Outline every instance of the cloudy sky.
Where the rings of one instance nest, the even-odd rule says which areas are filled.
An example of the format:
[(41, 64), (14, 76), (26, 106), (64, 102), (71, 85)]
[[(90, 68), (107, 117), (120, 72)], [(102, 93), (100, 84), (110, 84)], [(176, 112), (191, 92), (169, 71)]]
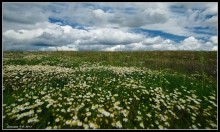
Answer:
[(151, 3), (147, 2), (118, 3), (109, 3), (105, 2), (101, 3), (97, 2), (91, 3), (78, 3), (2, 3), (3, 19), (2, 32), (3, 50), (40, 50), (44, 51), (49, 50), (95, 50), (108, 51), (141, 50), (214, 50), (216, 51), (218, 47), (217, 23), (218, 19), (218, 9), (217, 2), (193, 3), (181, 3), (155, 2)]

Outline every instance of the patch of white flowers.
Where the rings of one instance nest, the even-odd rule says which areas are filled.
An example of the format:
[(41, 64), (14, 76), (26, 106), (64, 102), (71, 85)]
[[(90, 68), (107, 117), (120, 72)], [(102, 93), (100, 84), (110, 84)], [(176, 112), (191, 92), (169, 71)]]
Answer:
[[(181, 86), (170, 91), (157, 84), (153, 85), (150, 81), (155, 82), (158, 78), (169, 85), (169, 80), (165, 78), (161, 72), (148, 70), (150, 69), (131, 67), (119, 67), (95, 65), (90, 65), (84, 64), (79, 68), (72, 69), (58, 66), (38, 65), (31, 66), (27, 65), (10, 65), (4, 66), (4, 92), (11, 88), (14, 102), (3, 103), (3, 121), (12, 125), (14, 125), (9, 123), (16, 123), (16, 125), (28, 124), (34, 127), (44, 127), (44, 129), (100, 129), (104, 128), (131, 129), (171, 129), (176, 127), (174, 124), (180, 120), (187, 120), (190, 122), (188, 128), (194, 129), (205, 128), (217, 129), (217, 102), (216, 93), (212, 93), (208, 96), (200, 99), (195, 90), (191, 89), (186, 86)], [(206, 124), (203, 123), (205, 119)]]

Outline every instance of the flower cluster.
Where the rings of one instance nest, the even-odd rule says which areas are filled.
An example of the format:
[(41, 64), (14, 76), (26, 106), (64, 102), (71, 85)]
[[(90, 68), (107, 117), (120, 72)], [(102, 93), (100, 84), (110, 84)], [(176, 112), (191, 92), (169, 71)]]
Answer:
[[(119, 67), (96, 65), (88, 65), (84, 64), (79, 68), (67, 68), (58, 66), (40, 65), (6, 65), (3, 69), (3, 85), (4, 89), (3, 98), (3, 117), (4, 127), (11, 126), (26, 125), (30, 125), (34, 128), (43, 129), (177, 129), (185, 128), (190, 129), (217, 129), (217, 99), (216, 91), (211, 84), (202, 84), (198, 81), (190, 77), (186, 77), (175, 73), (169, 73), (161, 71), (153, 71), (145, 68), (127, 67)], [(199, 88), (203, 85), (203, 91)]]

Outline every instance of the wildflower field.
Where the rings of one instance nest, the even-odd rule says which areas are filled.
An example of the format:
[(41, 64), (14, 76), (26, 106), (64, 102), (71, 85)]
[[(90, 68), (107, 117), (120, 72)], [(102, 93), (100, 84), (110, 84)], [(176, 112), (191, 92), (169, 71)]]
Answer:
[(93, 52), (89, 51), (77, 52), (64, 51), (52, 52), (20, 52), (3, 52), (3, 128), (6, 129), (217, 129), (217, 52), (189, 51), (154, 51), (122, 52)]

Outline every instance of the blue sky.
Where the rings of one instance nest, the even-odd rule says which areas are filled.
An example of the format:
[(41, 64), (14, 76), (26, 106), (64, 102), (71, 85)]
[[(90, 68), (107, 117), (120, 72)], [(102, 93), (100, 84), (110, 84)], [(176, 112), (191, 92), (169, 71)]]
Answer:
[(3, 50), (39, 50), (43, 51), (54, 50), (71, 50), (75, 51), (82, 50), (112, 51), (135, 50), (199, 50), (216, 51), (218, 48), (218, 36), (217, 30), (218, 12), (217, 2), (198, 2), (194, 3), (180, 2), (131, 2), (112, 3), (102, 2), (85, 2), (87, 3), (73, 2), (64, 3), (59, 2), (53, 3), (3, 3), (2, 12), (3, 10), (3, 37)]

